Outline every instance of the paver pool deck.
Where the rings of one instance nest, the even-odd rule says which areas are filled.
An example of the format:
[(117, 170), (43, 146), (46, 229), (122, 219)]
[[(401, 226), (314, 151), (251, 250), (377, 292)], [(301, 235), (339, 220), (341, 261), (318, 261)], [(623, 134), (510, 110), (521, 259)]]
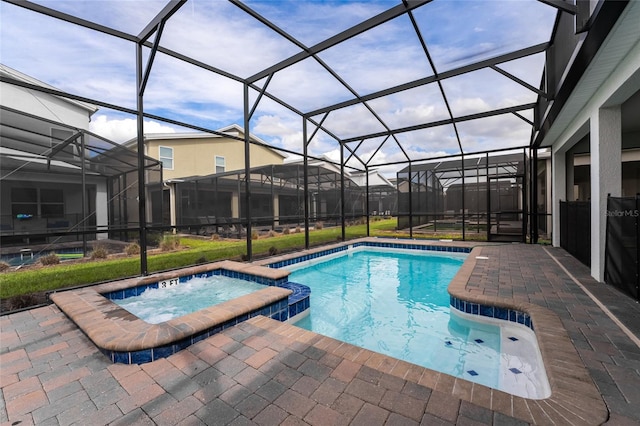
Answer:
[[(465, 381), (437, 373), (259, 316), (208, 338), (169, 357), (141, 365), (113, 364), (55, 304), (0, 317), (0, 423), (5, 424), (97, 425), (104, 424), (221, 424), (248, 425), (429, 424), (587, 424), (640, 425), (640, 304), (589, 277), (589, 270), (561, 249), (527, 244), (486, 244), (472, 253), (483, 258), (472, 263), (464, 282), (453, 283), (457, 291), (482, 300), (512, 300), (514, 304), (551, 312), (559, 325), (554, 336), (570, 346), (540, 348), (558, 354), (554, 368), (570, 379), (575, 373), (575, 389), (560, 389), (561, 400), (526, 400), (476, 386)], [(583, 390), (596, 389), (596, 396), (585, 410)], [(576, 365), (562, 364), (565, 359), (576, 360)]]

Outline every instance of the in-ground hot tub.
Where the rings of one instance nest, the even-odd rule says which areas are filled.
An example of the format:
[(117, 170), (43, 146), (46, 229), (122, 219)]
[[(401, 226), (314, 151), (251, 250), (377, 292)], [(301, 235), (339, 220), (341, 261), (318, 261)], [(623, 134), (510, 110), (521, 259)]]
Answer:
[[(131, 279), (75, 290), (51, 294), (50, 297), (63, 312), (68, 315), (112, 362), (131, 364), (140, 364), (169, 356), (197, 342), (248, 319), (260, 315), (281, 321), (285, 321), (309, 307), (309, 288), (287, 282), (288, 272), (275, 270), (260, 266), (229, 261), (197, 266), (170, 273), (152, 275), (141, 279)], [(173, 287), (194, 279), (211, 277), (217, 275), (258, 283), (265, 287), (245, 295), (156, 324), (150, 324), (114, 303), (111, 299), (121, 299), (142, 294), (149, 289)]]

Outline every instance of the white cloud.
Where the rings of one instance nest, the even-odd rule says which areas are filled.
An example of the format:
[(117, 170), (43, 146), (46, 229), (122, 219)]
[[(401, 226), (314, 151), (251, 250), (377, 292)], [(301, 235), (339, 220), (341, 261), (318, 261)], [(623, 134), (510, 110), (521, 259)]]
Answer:
[[(97, 114), (92, 117), (90, 125), (90, 131), (116, 143), (123, 143), (137, 136), (137, 120), (132, 118), (116, 119), (110, 119), (107, 115), (101, 114)], [(144, 122), (144, 133), (175, 133), (175, 128), (152, 121), (148, 120)]]
[(302, 143), (303, 137), (302, 131), (292, 122), (287, 122), (277, 115), (262, 115), (258, 117), (253, 128), (253, 132), (261, 135), (261, 137), (278, 147), (301, 153), (303, 149)]

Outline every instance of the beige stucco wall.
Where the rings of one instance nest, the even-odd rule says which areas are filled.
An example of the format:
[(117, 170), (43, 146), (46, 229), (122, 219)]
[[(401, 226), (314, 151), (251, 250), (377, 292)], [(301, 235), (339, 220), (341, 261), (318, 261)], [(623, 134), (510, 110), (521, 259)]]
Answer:
[[(225, 160), (226, 171), (244, 170), (244, 142), (225, 138), (196, 138), (192, 139), (179, 139), (151, 140), (147, 142), (147, 155), (159, 160), (159, 146), (173, 147), (174, 163), (173, 170), (163, 169), (163, 180), (192, 176), (203, 176), (215, 173), (215, 156), (223, 156)], [(273, 164), (283, 164), (284, 157), (267, 148), (252, 144), (250, 148), (250, 157), (251, 167)]]

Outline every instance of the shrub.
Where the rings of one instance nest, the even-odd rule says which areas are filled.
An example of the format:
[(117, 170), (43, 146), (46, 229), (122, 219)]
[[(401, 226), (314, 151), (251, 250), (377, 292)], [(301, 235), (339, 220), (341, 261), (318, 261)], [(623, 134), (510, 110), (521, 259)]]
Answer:
[(253, 240), (257, 240), (259, 236), (257, 231), (253, 230), (251, 234), (251, 237)]
[(0, 261), (0, 272), (2, 272), (7, 271), (10, 267), (11, 266), (7, 263), (3, 261)]
[(298, 225), (295, 229), (295, 233), (300, 233), (301, 231), (300, 225), (299, 227)]
[(162, 233), (154, 231), (152, 231), (147, 233), (147, 244), (150, 246), (159, 247), (163, 239)]
[(96, 245), (91, 253), (90, 259), (94, 260), (99, 259), (106, 259), (108, 255), (108, 251), (106, 247), (102, 245)]
[(50, 253), (46, 255), (41, 257), (40, 258), (39, 260), (41, 264), (45, 266), (58, 264), (60, 263), (60, 259), (57, 254), (53, 253)]
[(165, 235), (160, 243), (160, 247), (162, 251), (169, 251), (177, 249), (180, 245), (180, 240), (178, 236), (174, 235)]
[(316, 222), (315, 227), (316, 230), (322, 230), (323, 228), (323, 222), (319, 221), (320, 222)]
[(131, 243), (125, 247), (125, 253), (130, 256), (140, 254), (140, 247), (138, 243)]
[(39, 302), (38, 298), (32, 294), (25, 294), (10, 298), (9, 303), (9, 309), (10, 311), (22, 309), (37, 305)]
[(211, 240), (216, 241), (220, 240), (220, 235), (215, 233), (211, 235)]
[(289, 227), (285, 227), (283, 230), (283, 235), (289, 235), (290, 233), (291, 232)]
[(276, 235), (275, 231), (271, 230), (269, 230), (268, 235), (268, 237), (275, 237)]
[(276, 255), (278, 253), (278, 249), (274, 246), (271, 246), (268, 251), (270, 256)]

